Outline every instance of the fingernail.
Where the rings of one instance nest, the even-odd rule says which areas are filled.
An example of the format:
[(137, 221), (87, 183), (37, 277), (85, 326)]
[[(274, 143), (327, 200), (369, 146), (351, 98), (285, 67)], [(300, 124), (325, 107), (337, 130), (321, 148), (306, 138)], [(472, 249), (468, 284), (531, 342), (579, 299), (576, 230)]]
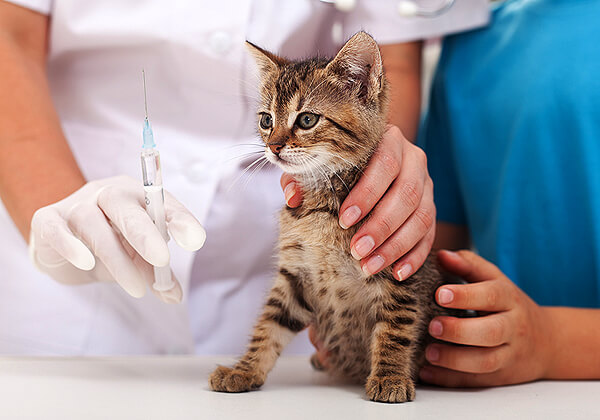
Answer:
[(428, 346), (426, 350), (426, 357), (428, 361), (433, 362), (438, 361), (439, 359), (440, 354), (439, 349), (435, 346)]
[(289, 201), (296, 193), (296, 183), (294, 182), (290, 182), (284, 189), (284, 195), (286, 204), (289, 206)]
[(441, 304), (447, 304), (453, 301), (454, 297), (454, 296), (453, 292), (449, 289), (446, 288), (442, 288), (439, 292), (439, 296), (438, 296), (440, 305)]
[(351, 251), (352, 256), (357, 260), (361, 259), (365, 256), (369, 254), (374, 247), (375, 243), (372, 237), (366, 235), (359, 239), (355, 244)]
[(422, 380), (428, 382), (432, 381), (433, 379), (433, 374), (430, 369), (426, 368), (422, 368), (420, 371), (419, 375)]
[(441, 336), (443, 332), (443, 326), (441, 322), (436, 320), (432, 320), (429, 326), (429, 332), (432, 336), (437, 337)]
[(399, 281), (402, 281), (409, 277), (412, 271), (412, 266), (409, 264), (405, 264), (398, 270), (397, 274), (399, 278)]
[(341, 216), (339, 222), (340, 226), (344, 229), (347, 229), (355, 223), (361, 217), (361, 212), (360, 208), (355, 205), (345, 210)]
[(382, 268), (385, 262), (384, 258), (383, 257), (379, 255), (374, 255), (376, 256), (371, 257), (362, 267), (363, 272), (367, 275), (369, 276), (376, 272)]

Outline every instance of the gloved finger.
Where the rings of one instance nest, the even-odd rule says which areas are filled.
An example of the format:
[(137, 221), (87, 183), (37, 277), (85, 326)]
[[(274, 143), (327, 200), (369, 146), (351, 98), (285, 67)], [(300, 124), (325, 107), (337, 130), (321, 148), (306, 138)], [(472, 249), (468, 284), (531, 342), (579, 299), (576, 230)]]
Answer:
[(203, 246), (206, 239), (206, 232), (200, 223), (189, 211), (189, 210), (176, 199), (169, 192), (165, 191), (165, 208), (168, 228), (169, 232), (177, 244), (182, 248), (189, 251), (195, 251), (199, 249)]
[(99, 206), (107, 217), (137, 252), (141, 256), (152, 265), (163, 266), (169, 264), (170, 256), (168, 247), (164, 239), (142, 206), (143, 201), (143, 191), (140, 186), (139, 192), (134, 190), (111, 186), (105, 187), (99, 191), (97, 201)]
[[(46, 207), (37, 211), (32, 218), (31, 227), (31, 234), (30, 249), (35, 250), (36, 255), (32, 255), (34, 262), (46, 267), (52, 267), (63, 264), (65, 260), (79, 269), (88, 271), (94, 268), (95, 264), (95, 260), (94, 256), (83, 242), (73, 235), (66, 222), (54, 208)], [(50, 246), (41, 246), (42, 243), (33, 243), (37, 241)]]
[(154, 268), (137, 253), (125, 239), (121, 236), (121, 243), (126, 251), (141, 274), (146, 283), (157, 297), (164, 302), (169, 304), (176, 303), (181, 303), (183, 292), (180, 284), (174, 275), (171, 270), (172, 279), (175, 284), (172, 289), (165, 291), (158, 291), (153, 288), (154, 280), (155, 282)]
[(70, 229), (85, 242), (92, 251), (104, 264), (112, 277), (127, 293), (134, 297), (141, 297), (145, 294), (146, 283), (125, 249), (121, 244), (118, 235), (108, 222), (103, 212), (96, 205), (78, 205), (73, 208), (68, 219)]
[[(102, 261), (98, 259), (94, 268), (91, 273), (95, 282), (115, 282), (112, 276), (105, 265)], [(73, 277), (75, 276), (70, 276)]]

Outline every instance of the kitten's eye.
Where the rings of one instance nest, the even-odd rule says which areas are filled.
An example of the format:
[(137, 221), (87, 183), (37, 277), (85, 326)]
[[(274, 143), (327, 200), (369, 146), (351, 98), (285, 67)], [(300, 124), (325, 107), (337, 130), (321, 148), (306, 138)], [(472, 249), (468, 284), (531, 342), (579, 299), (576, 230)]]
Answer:
[(265, 130), (272, 128), (273, 121), (272, 116), (266, 113), (262, 113), (261, 116), (259, 123), (261, 128)]
[(306, 113), (301, 113), (297, 118), (296, 123), (300, 128), (305, 129), (309, 129), (315, 126), (318, 121), (320, 116), (316, 114), (305, 112)]

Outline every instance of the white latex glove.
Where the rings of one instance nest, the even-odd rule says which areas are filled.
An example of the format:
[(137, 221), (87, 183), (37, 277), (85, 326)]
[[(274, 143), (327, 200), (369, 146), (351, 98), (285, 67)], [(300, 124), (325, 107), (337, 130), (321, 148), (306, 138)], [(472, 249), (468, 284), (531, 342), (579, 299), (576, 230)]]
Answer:
[[(116, 281), (126, 292), (135, 297), (143, 297), (147, 285), (152, 286), (154, 279), (153, 266), (168, 266), (170, 257), (167, 244), (145, 210), (143, 183), (128, 176), (120, 176), (90, 182), (71, 195), (60, 201), (37, 210), (32, 218), (29, 248), (30, 257), (38, 269), (48, 274), (58, 282), (72, 285), (100, 281)], [(168, 231), (178, 245), (187, 250), (194, 251), (202, 247), (206, 236), (204, 229), (191, 213), (169, 193), (165, 191), (165, 206)], [(175, 285), (170, 291), (158, 292), (151, 288), (157, 296), (167, 303), (181, 302), (182, 290), (178, 280), (173, 276)]]

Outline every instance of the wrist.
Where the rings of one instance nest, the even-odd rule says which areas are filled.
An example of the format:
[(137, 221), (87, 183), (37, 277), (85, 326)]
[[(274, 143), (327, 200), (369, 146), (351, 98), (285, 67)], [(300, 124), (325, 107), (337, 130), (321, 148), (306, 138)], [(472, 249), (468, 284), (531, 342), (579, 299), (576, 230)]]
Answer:
[(598, 333), (598, 325), (600, 325), (600, 310), (564, 307), (545, 307), (543, 311), (543, 321), (548, 327), (548, 355), (546, 367), (543, 378), (548, 379), (600, 379), (600, 337)]
[(543, 330), (542, 345), (540, 350), (542, 363), (542, 370), (539, 379), (545, 379), (556, 378), (554, 371), (558, 361), (561, 345), (560, 329), (552, 310), (554, 308), (540, 306), (541, 318), (542, 325), (546, 326)]
[(15, 224), (26, 241), (28, 242), (30, 238), (31, 221), (35, 212), (41, 208), (55, 203), (67, 197), (85, 185), (86, 181), (79, 171), (74, 171), (70, 174), (66, 173), (50, 185), (38, 186), (38, 188), (30, 189), (28, 195), (19, 200), (15, 199), (10, 202), (11, 206), (7, 206)]

